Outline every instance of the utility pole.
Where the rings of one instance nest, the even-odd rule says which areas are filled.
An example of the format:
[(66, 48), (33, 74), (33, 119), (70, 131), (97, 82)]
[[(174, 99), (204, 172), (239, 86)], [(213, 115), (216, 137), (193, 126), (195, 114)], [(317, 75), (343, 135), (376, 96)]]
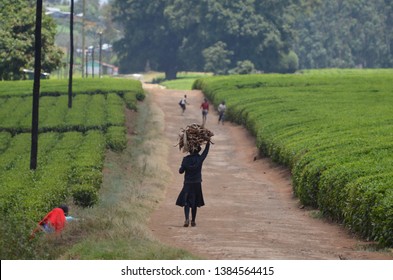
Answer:
[(94, 46), (92, 46), (92, 57), (91, 62), (92, 64), (91, 68), (92, 72), (92, 78), (94, 78), (94, 63), (95, 65), (94, 60)]
[(36, 5), (36, 12), (35, 35), (35, 51), (34, 74), (33, 94), (32, 117), (32, 121), (31, 144), (31, 148), (30, 169), (34, 171), (37, 167), (38, 143), (38, 134), (39, 112), (40, 83), (41, 73), (41, 46), (42, 44), (41, 39), (42, 17), (42, 0), (37, 0)]
[(84, 51), (86, 55), (85, 54), (86, 62), (85, 69), (86, 75), (86, 79), (88, 76), (88, 58), (89, 52), (87, 48), (85, 51), (84, 49)]
[(102, 33), (100, 30), (99, 35), (99, 78), (101, 78), (102, 74)]
[(87, 0), (83, 0), (83, 9), (82, 26), (82, 64), (82, 78), (86, 77), (85, 76), (85, 64), (84, 66), (85, 60), (85, 21), (86, 3), (85, 1)]
[(70, 15), (70, 60), (69, 65), (70, 65), (69, 69), (69, 73), (68, 92), (68, 108), (72, 108), (72, 87), (73, 69), (73, 65), (74, 45), (73, 39), (74, 15), (74, 0), (71, 0), (71, 5), (70, 10), (71, 8)]

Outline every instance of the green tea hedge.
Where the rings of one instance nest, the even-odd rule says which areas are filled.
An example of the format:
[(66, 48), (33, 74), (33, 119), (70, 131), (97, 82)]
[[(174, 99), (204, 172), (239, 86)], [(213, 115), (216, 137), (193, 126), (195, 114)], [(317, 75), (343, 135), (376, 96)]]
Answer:
[(292, 172), (294, 193), (298, 196), (303, 204), (319, 208), (323, 214), (339, 222), (344, 222), (350, 229), (366, 238), (377, 241), (384, 245), (393, 245), (393, 201), (392, 197), (393, 183), (393, 111), (391, 107), (393, 103), (393, 70), (347, 70), (331, 69), (286, 75), (270, 74), (211, 77), (199, 79), (194, 83), (194, 88), (203, 90), (205, 94), (216, 106), (224, 99), (228, 105), (227, 119), (245, 125), (255, 136), (261, 153), (290, 168)]
[[(21, 258), (28, 255), (25, 247), (33, 244), (22, 241), (28, 238), (29, 232), (48, 211), (62, 203), (72, 202), (83, 207), (91, 207), (99, 200), (98, 192), (102, 184), (103, 176), (102, 171), (106, 148), (121, 152), (126, 146), (125, 109), (131, 102), (136, 110), (136, 102), (145, 98), (140, 81), (121, 79), (75, 79), (73, 86), (73, 107), (68, 109), (68, 89), (66, 80), (48, 80), (42, 81), (40, 101), (39, 122), (38, 159), (37, 170), (31, 171), (29, 167), (30, 161), (31, 137), (32, 81), (0, 82), (0, 214), (2, 218), (0, 237), (0, 244), (13, 247), (6, 249)], [(10, 232), (18, 232), (20, 241), (16, 241)]]

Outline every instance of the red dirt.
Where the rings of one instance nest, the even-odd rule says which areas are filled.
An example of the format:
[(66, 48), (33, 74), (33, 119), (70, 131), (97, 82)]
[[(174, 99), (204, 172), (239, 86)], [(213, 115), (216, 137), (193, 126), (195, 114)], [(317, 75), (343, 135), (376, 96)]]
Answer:
[[(212, 106), (208, 115), (206, 127), (216, 135), (211, 139), (215, 144), (211, 146), (210, 152), (204, 164), (202, 173), (203, 179), (202, 186), (206, 205), (198, 209), (196, 227), (183, 227), (184, 218), (182, 209), (174, 204), (182, 185), (183, 176), (177, 172), (184, 154), (175, 146), (180, 129), (191, 123), (202, 123), (200, 105), (203, 100), (203, 94), (199, 91), (188, 91), (168, 90), (145, 84), (144, 88), (152, 94), (152, 102), (157, 103), (164, 113), (166, 126), (165, 133), (172, 145), (169, 149), (168, 163), (173, 173), (172, 181), (166, 188), (166, 196), (152, 216), (149, 225), (154, 236), (164, 243), (187, 250), (206, 259), (264, 259), (283, 260), (287, 259), (304, 260), (367, 259), (393, 259), (392, 252), (380, 252), (373, 250), (374, 244), (359, 240), (353, 236), (342, 226), (311, 216), (315, 211), (302, 209), (297, 199), (293, 197), (290, 172), (285, 168), (278, 166), (265, 158), (254, 160), (258, 153), (254, 138), (241, 126), (227, 122), (223, 125), (217, 123), (217, 114)], [(183, 116), (177, 103), (184, 94), (187, 94), (189, 104)]]

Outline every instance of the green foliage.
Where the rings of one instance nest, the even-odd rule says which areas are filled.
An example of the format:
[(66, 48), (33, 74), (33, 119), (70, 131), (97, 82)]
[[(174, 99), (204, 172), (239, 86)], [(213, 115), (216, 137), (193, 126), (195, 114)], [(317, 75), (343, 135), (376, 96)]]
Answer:
[(378, 240), (381, 244), (386, 245), (392, 244), (392, 230), (393, 226), (392, 221), (392, 210), (393, 204), (391, 179), (393, 175), (392, 173), (386, 173), (375, 175), (362, 177), (350, 183), (347, 187), (348, 199), (348, 203), (345, 207), (345, 222), (351, 229), (359, 233), (363, 236)]
[(79, 185), (72, 187), (72, 194), (73, 200), (75, 204), (84, 207), (90, 207), (97, 203), (98, 201), (98, 194), (97, 189), (89, 185)]
[(208, 72), (212, 72), (217, 75), (227, 74), (231, 61), (229, 57), (234, 54), (232, 51), (228, 51), (226, 43), (219, 41), (210, 47), (206, 48), (203, 52), (203, 56), (205, 61), (204, 71)]
[[(40, 111), (39, 128), (40, 132), (53, 131), (62, 132), (78, 130), (83, 132), (92, 129), (105, 130), (112, 125), (117, 126), (123, 126), (125, 121), (124, 110), (126, 103), (129, 108), (136, 109), (136, 101), (144, 99), (144, 93), (139, 81), (120, 79), (100, 79), (95, 82), (88, 80), (76, 79), (74, 83), (75, 91), (75, 95), (73, 99), (73, 108), (69, 109), (67, 105), (67, 86), (64, 80), (55, 80), (43, 81), (42, 92), (40, 100)], [(4, 101), (0, 104), (0, 131), (8, 131), (14, 134), (29, 131), (31, 124), (31, 113), (32, 95), (29, 91), (29, 87), (33, 84), (29, 81), (10, 82), (6, 81), (0, 83), (0, 100)], [(53, 111), (53, 107), (58, 108)]]
[[(35, 9), (34, 5), (30, 5), (27, 1), (22, 1), (18, 0), (14, 1), (4, 0), (0, 6), (0, 24), (1, 28), (0, 33), (0, 80), (15, 80), (24, 79), (23, 68), (33, 69), (34, 63), (34, 42), (35, 20)], [(45, 72), (51, 72), (60, 66), (63, 53), (59, 48), (54, 45), (54, 40), (56, 33), (56, 27), (54, 22), (50, 17), (43, 14), (42, 23), (42, 70)]]
[(125, 128), (123, 127), (116, 126), (112, 126), (110, 127), (109, 127), (106, 134), (107, 140), (107, 144), (110, 149), (114, 151), (123, 151), (125, 148), (127, 144), (127, 140), (125, 136)]
[[(75, 78), (73, 81), (73, 95), (76, 96), (79, 94), (99, 94), (116, 93), (120, 95), (129, 92), (133, 92), (136, 94), (144, 94), (142, 84), (138, 81), (130, 79), (117, 79), (111, 78), (89, 79)], [(13, 97), (18, 96), (22, 97), (31, 96), (32, 94), (33, 81), (28, 80), (26, 81), (4, 81), (0, 82), (0, 98), (7, 97)], [(42, 80), (40, 84), (41, 88), (40, 87), (41, 96), (51, 96), (68, 95), (68, 79), (60, 79), (58, 80)]]
[(291, 51), (287, 54), (282, 54), (279, 65), (277, 71), (281, 73), (292, 73), (296, 72), (299, 68), (299, 59), (297, 55), (294, 51)]
[(41, 257), (39, 259), (47, 258), (50, 251), (50, 244), (44, 240), (35, 239), (33, 240), (29, 240), (29, 235), (25, 233), (30, 233), (32, 229), (37, 224), (24, 219), (17, 215), (11, 215), (13, 216), (0, 217), (0, 255), (3, 260), (37, 259), (37, 255)]
[[(131, 260), (195, 259), (195, 257), (184, 251), (165, 246), (150, 236), (151, 232), (147, 226), (147, 222), (158, 201), (162, 199), (165, 186), (170, 178), (168, 168), (166, 164), (166, 153), (154, 152), (158, 150), (162, 151), (161, 147), (165, 146), (160, 122), (157, 122), (157, 112), (151, 109), (149, 105), (143, 103), (138, 106), (139, 112), (137, 118), (132, 120), (139, 135), (130, 138), (131, 144), (127, 146), (125, 153), (111, 153), (110, 159), (106, 163), (107, 172), (106, 176), (107, 180), (100, 191), (100, 201), (93, 209), (86, 209), (78, 217), (83, 218), (83, 222), (76, 222), (76, 234), (64, 234), (67, 241), (67, 252), (58, 255), (63, 259), (70, 259), (89, 260), (93, 259), (120, 260), (126, 259)], [(144, 154), (155, 154), (154, 159), (141, 161), (140, 156)], [(128, 168), (131, 164), (132, 168)]]
[(348, 70), (328, 69), (316, 71), (306, 71), (302, 74), (284, 75), (275, 74), (202, 78), (196, 81), (193, 86), (203, 90), (216, 107), (222, 99), (227, 101), (229, 119), (245, 125), (256, 137), (258, 147), (262, 154), (269, 156), (274, 160), (288, 166), (292, 173), (294, 191), (303, 204), (316, 207), (326, 216), (345, 224), (356, 233), (385, 245), (392, 245), (393, 202), (392, 198), (393, 164), (393, 146), (391, 142), (392, 125), (390, 121), (393, 117), (391, 109), (393, 87), (391, 70)]
[(68, 108), (66, 82), (53, 80), (43, 81), (42, 93), (40, 103), (38, 166), (34, 172), (29, 169), (31, 141), (30, 129), (32, 100), (30, 91), (32, 85), (30, 81), (0, 82), (0, 213), (3, 219), (11, 222), (2, 224), (0, 235), (0, 244), (12, 243), (15, 247), (10, 249), (7, 245), (9, 252), (2, 256), (9, 256), (10, 251), (23, 258), (30, 258), (33, 251), (23, 253), (23, 245), (29, 250), (36, 250), (35, 244), (26, 245), (27, 241), (17, 240), (10, 235), (10, 227), (23, 238), (27, 237), (32, 229), (43, 216), (54, 207), (72, 198), (75, 204), (85, 207), (94, 205), (98, 200), (98, 191), (102, 184), (103, 177), (102, 173), (105, 151), (110, 148), (120, 151), (126, 147), (125, 113), (126, 101), (121, 97), (128, 96), (128, 102), (136, 102), (137, 94), (144, 96), (140, 81), (117, 79), (98, 79), (94, 81), (75, 79), (74, 88), (73, 108)]
[[(280, 1), (192, 1), (172, 0), (168, 1), (116, 0), (114, 4), (114, 14), (117, 21), (125, 29), (125, 36), (115, 44), (115, 50), (120, 54), (120, 72), (144, 71), (148, 64), (154, 69), (173, 75), (169, 79), (175, 78), (174, 71), (216, 71), (211, 58), (204, 64), (204, 50), (209, 50), (218, 40), (226, 44), (226, 51), (234, 53), (224, 58), (230, 61), (229, 67), (220, 68), (220, 72), (235, 68), (238, 61), (250, 60), (258, 71), (269, 72), (292, 73), (299, 69), (338, 67), (340, 68), (361, 67), (366, 68), (393, 67), (392, 47), (393, 43), (392, 25), (393, 3), (387, 0), (368, 1), (364, 0), (344, 1), (340, 0), (324, 1), (307, 0), (297, 1), (292, 0)], [(150, 34), (155, 35), (148, 38), (142, 34)]]
[[(190, 1), (174, 0), (166, 1), (156, 0), (152, 1), (136, 0), (114, 0), (113, 5), (113, 12), (116, 22), (122, 25), (125, 32), (124, 37), (114, 44), (114, 49), (119, 54), (120, 71), (125, 73), (144, 71), (148, 64), (154, 70), (165, 72), (166, 79), (170, 80), (176, 78), (177, 71), (210, 71), (218, 73), (226, 73), (228, 69), (236, 67), (237, 61), (251, 60), (258, 70), (271, 71), (276, 69), (282, 53), (287, 53), (290, 48), (293, 32), (285, 15), (285, 10), (293, 0), (280, 1), (273, 4), (269, 1), (245, 1), (241, 0), (225, 1)], [(224, 52), (224, 61), (214, 59), (214, 55), (223, 55), (222, 48), (213, 47), (218, 42), (226, 43), (225, 52), (234, 54), (229, 58)], [(206, 66), (204, 62), (204, 58), (208, 57)]]
[(193, 83), (199, 78), (200, 78), (213, 75), (210, 73), (179, 73), (179, 74), (176, 80), (164, 81), (159, 84), (163, 84), (166, 88), (173, 89), (188, 90), (192, 89)]
[[(120, 71), (124, 73), (130, 73), (136, 71), (143, 71), (148, 63), (155, 69), (166, 73), (167, 78), (175, 78), (176, 72), (172, 73), (176, 64), (178, 54), (177, 53), (182, 40), (181, 35), (176, 33), (169, 25), (164, 13), (166, 6), (165, 1), (157, 0), (150, 1), (136, 0), (119, 1), (115, 0), (113, 4), (113, 12), (115, 20), (123, 26), (125, 31), (124, 37), (115, 43), (114, 46), (119, 55)], [(152, 36), (144, 36), (149, 33)], [(128, 28), (128, 26), (133, 26), (133, 28)]]
[[(393, 27), (393, 22), (392, 18), (393, 10), (393, 2), (381, 0), (370, 1), (364, 0), (348, 1), (332, 0), (318, 2), (312, 1), (304, 6), (294, 5), (288, 12), (292, 12), (295, 19), (294, 28), (298, 35), (294, 45), (296, 52), (299, 56), (300, 67), (304, 69), (311, 68), (344, 67), (361, 67), (368, 68), (389, 67), (393, 67), (393, 54), (391, 50), (393, 39), (393, 35), (391, 31)], [(305, 16), (304, 11), (308, 14)]]
[(256, 72), (254, 64), (250, 61), (248, 60), (244, 60), (246, 61), (238, 61), (237, 64), (236, 68), (231, 69), (229, 72), (231, 74), (251, 74)]

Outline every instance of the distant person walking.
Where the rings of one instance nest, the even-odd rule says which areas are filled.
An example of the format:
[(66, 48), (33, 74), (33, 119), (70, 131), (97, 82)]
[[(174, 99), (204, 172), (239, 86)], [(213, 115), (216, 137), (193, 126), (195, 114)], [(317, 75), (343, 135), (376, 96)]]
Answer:
[(218, 119), (218, 125), (221, 121), (222, 124), (224, 124), (224, 121), (226, 109), (225, 101), (222, 101), (220, 105), (218, 107), (219, 118)]
[(186, 105), (190, 104), (187, 102), (187, 95), (183, 95), (185, 96), (180, 100), (179, 104), (182, 109), (182, 115), (183, 115), (186, 109)]
[(179, 173), (181, 174), (185, 173), (183, 187), (176, 201), (176, 205), (184, 207), (184, 212), (185, 218), (184, 227), (188, 227), (190, 223), (189, 216), (191, 207), (192, 220), (191, 218), (191, 226), (196, 226), (196, 221), (197, 207), (205, 206), (202, 190), (202, 176), (201, 172), (203, 163), (209, 151), (210, 143), (211, 142), (207, 142), (204, 150), (200, 156), (199, 153), (201, 151), (201, 147), (199, 146), (190, 151), (190, 154), (184, 157), (182, 161), (181, 165), (179, 169)]
[(202, 103), (200, 107), (202, 110), (202, 127), (204, 127), (206, 123), (207, 117), (207, 115), (209, 111), (209, 104), (207, 99), (205, 98), (204, 97), (204, 102)]

